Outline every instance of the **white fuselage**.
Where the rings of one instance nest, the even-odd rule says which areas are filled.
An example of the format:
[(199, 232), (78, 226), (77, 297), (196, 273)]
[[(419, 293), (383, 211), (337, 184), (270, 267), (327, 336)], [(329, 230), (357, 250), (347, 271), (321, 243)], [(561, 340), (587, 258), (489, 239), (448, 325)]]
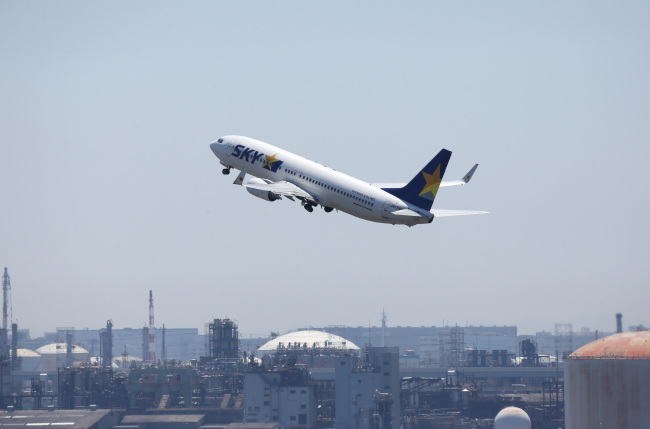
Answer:
[[(330, 207), (366, 220), (383, 223), (412, 225), (432, 222), (433, 215), (429, 212), (406, 202), (373, 185), (292, 153), (266, 143), (251, 138), (240, 136), (226, 136), (220, 139), (221, 143), (215, 142), (210, 145), (213, 152), (220, 160), (223, 165), (243, 171), (247, 174), (274, 182), (287, 181), (312, 195), (317, 203), (325, 207)], [(276, 171), (265, 168), (266, 154), (282, 161)], [(394, 215), (394, 211), (407, 209), (416, 212), (418, 216)]]

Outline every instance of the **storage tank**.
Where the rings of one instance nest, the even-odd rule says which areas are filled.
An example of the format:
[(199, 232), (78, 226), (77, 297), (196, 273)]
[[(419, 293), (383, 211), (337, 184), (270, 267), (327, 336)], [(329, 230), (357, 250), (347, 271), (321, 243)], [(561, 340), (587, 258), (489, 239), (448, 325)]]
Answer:
[(114, 357), (112, 361), (112, 367), (115, 369), (128, 369), (135, 365), (140, 364), (144, 361), (142, 359), (134, 356), (120, 356), (118, 357)]
[(650, 428), (650, 331), (620, 333), (597, 340), (578, 349), (565, 361), (565, 411), (566, 427), (570, 429), (595, 428), (607, 428), (628, 429)]
[(277, 351), (279, 347), (283, 347), (296, 350), (314, 348), (336, 350), (357, 353), (361, 350), (358, 346), (342, 337), (327, 332), (312, 330), (302, 330), (289, 333), (275, 338), (262, 345), (257, 351), (258, 355), (273, 353)]
[[(67, 352), (67, 347), (66, 343), (52, 343), (39, 348), (35, 351), (42, 356), (42, 365), (43, 371), (55, 371), (59, 368), (66, 366)], [(76, 345), (72, 345), (71, 349), (73, 362), (88, 362), (91, 354), (85, 349)]]
[(522, 409), (515, 407), (506, 407), (499, 412), (495, 418), (494, 423), (494, 429), (531, 429), (531, 421), (527, 413)]
[(31, 350), (23, 348), (17, 348), (17, 356), (20, 363), (20, 370), (25, 371), (42, 371), (42, 359), (41, 355)]

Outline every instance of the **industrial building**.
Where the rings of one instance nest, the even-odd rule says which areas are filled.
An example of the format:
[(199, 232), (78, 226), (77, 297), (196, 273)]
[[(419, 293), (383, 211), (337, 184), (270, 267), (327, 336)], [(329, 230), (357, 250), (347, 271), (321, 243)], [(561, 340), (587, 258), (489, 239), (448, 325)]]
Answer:
[(398, 348), (374, 347), (367, 349), (365, 356), (360, 360), (354, 356), (341, 357), (336, 365), (335, 376), (336, 420), (335, 429), (358, 429), (372, 427), (391, 429), (400, 429), (400, 390), (399, 353)]
[[(450, 329), (448, 338), (456, 343), (447, 355), (454, 362), (454, 366), (399, 365), (414, 354), (414, 350), (401, 353), (397, 347), (360, 347), (348, 339), (331, 333), (313, 330), (296, 331), (269, 339), (253, 353), (242, 353), (237, 324), (227, 319), (216, 319), (206, 325), (205, 352), (189, 364), (171, 360), (148, 362), (126, 356), (113, 356), (113, 330), (110, 320), (105, 329), (97, 330), (99, 338), (95, 348), (99, 355), (82, 364), (72, 355), (74, 331), (65, 327), (66, 343), (52, 346), (59, 368), (42, 375), (20, 371), (14, 373), (14, 390), (18, 379), (22, 379), (20, 389), (24, 393), (11, 399), (16, 407), (41, 408), (50, 405), (68, 409), (95, 406), (124, 410), (125, 414), (166, 415), (170, 425), (180, 422), (178, 415), (190, 413), (203, 417), (185, 423), (191, 426), (216, 424), (277, 422), (280, 428), (293, 425), (324, 428), (393, 427), (403, 421), (406, 427), (417, 428), (433, 424), (467, 424), (472, 419), (490, 420), (498, 410), (510, 404), (524, 407), (534, 418), (551, 421), (561, 413), (561, 390), (556, 367), (541, 368), (532, 340), (524, 353), (526, 366), (515, 367), (512, 355), (502, 350), (483, 351), (462, 348), (463, 331), (459, 328)], [(135, 417), (125, 420), (135, 426)], [(142, 335), (141, 344), (149, 337)]]
[(113, 429), (119, 422), (119, 414), (109, 409), (102, 410), (98, 409), (90, 410), (55, 410), (51, 408), (43, 410), (14, 410), (0, 411), (0, 419), (2, 427), (64, 427), (76, 429)]
[(307, 370), (293, 367), (270, 371), (256, 370), (246, 371), (244, 378), (244, 422), (248, 423), (269, 422), (279, 422), (283, 426), (315, 427), (317, 419), (317, 407), (315, 395), (315, 385), (310, 383)]
[[(650, 427), (648, 380), (650, 356), (648, 331), (623, 333), (621, 315), (617, 315), (617, 335), (602, 338), (603, 334), (585, 329), (575, 333), (570, 324), (556, 324), (555, 332), (520, 337), (515, 326), (387, 327), (385, 321), (377, 328), (339, 326), (304, 330), (242, 341), (237, 324), (229, 319), (214, 319), (205, 325), (203, 335), (196, 329), (155, 328), (153, 316), (153, 293), (149, 293), (149, 324), (141, 329), (115, 329), (110, 319), (102, 330), (60, 328), (43, 338), (34, 341), (14, 324), (9, 325), (5, 312), (0, 333), (0, 402), (6, 416), (2, 423), (17, 421), (37, 425), (103, 428), (175, 428), (179, 427), (248, 429), (321, 428), (325, 429), (398, 428), (412, 429), (450, 427), (487, 428), (530, 423), (541, 429), (564, 427), (566, 401), (566, 427)], [(10, 282), (6, 269), (2, 289), (7, 292)]]

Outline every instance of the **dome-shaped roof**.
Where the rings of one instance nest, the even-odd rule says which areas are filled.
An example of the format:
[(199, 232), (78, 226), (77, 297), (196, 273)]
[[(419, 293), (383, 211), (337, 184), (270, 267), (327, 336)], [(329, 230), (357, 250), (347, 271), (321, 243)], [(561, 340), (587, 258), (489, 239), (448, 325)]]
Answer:
[[(67, 354), (67, 343), (53, 343), (41, 347), (36, 350), (36, 352), (42, 355), (47, 354)], [(88, 354), (89, 352), (85, 349), (81, 347), (76, 345), (72, 345), (72, 353), (75, 354), (80, 353), (84, 353)]]
[(650, 359), (650, 331), (636, 331), (621, 333), (602, 338), (586, 345), (573, 352), (569, 357), (571, 359)]
[(347, 350), (358, 351), (359, 347), (353, 343), (339, 336), (325, 332), (313, 330), (303, 330), (289, 333), (275, 338), (262, 345), (257, 351), (261, 353), (267, 353), (276, 351), (281, 342), (286, 348), (296, 345), (302, 348), (306, 344), (306, 348), (321, 348)]
[(494, 423), (494, 429), (531, 429), (531, 421), (527, 413), (522, 409), (515, 407), (506, 407), (499, 412), (495, 418)]
[[(33, 350), (27, 349), (16, 349), (16, 355), (20, 358), (34, 358), (41, 357), (41, 355), (40, 355)], [(9, 356), (13, 356), (14, 351), (13, 350), (9, 350)]]
[(127, 362), (141, 362), (144, 360), (143, 359), (136, 356), (125, 356), (127, 357), (121, 356), (115, 356), (117, 357), (113, 357), (113, 362), (117, 362), (121, 363), (126, 361)]
[[(19, 348), (16, 350), (18, 358), (30, 358), (35, 357), (33, 358), (40, 357), (38, 353), (32, 350), (23, 348)], [(10, 351), (11, 355), (12, 351)]]

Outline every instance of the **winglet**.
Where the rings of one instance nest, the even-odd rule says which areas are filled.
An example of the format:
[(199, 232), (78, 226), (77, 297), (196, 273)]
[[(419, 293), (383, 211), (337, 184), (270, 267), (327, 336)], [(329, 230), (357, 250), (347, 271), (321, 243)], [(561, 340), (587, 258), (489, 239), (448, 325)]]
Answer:
[(479, 164), (475, 164), (470, 170), (463, 178), (462, 180), (465, 184), (469, 182), (473, 176)]
[(472, 167), (468, 173), (459, 180), (457, 180), (445, 181), (441, 182), (440, 187), (459, 186), (467, 184), (470, 181), (474, 174), (478, 166), (478, 164), (477, 164)]

